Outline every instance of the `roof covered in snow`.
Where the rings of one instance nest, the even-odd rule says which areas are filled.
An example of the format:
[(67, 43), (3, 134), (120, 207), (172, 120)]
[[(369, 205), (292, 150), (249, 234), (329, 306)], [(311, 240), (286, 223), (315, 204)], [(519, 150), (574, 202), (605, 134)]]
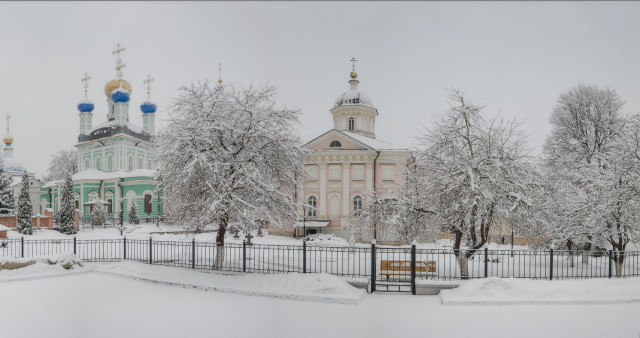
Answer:
[(15, 158), (11, 157), (7, 157), (3, 158), (3, 164), (5, 171), (9, 172), (10, 173), (23, 173), (25, 170), (25, 168), (20, 161)]
[(399, 147), (387, 142), (377, 139), (369, 137), (359, 134), (347, 131), (342, 131), (342, 133), (354, 139), (359, 142), (364, 144), (376, 150), (407, 150), (409, 149)]
[[(73, 181), (84, 180), (105, 180), (121, 178), (144, 177), (148, 177), (153, 178), (156, 174), (156, 170), (146, 169), (139, 169), (131, 171), (123, 171), (121, 170), (109, 172), (105, 172), (94, 168), (89, 168), (91, 169), (86, 169), (77, 173), (71, 176)], [(54, 180), (46, 183), (43, 187), (44, 188), (56, 185), (64, 182), (64, 180)]]
[(152, 136), (141, 128), (131, 123), (127, 123), (126, 125), (117, 125), (114, 119), (103, 123), (86, 132), (79, 135), (78, 142), (85, 142), (114, 136), (120, 134), (126, 134), (145, 141), (150, 141)]

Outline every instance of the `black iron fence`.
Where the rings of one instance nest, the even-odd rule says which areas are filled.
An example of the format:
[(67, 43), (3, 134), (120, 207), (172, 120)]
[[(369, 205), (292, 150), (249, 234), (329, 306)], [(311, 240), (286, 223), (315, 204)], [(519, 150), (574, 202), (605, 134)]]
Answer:
[(546, 250), (517, 250), (419, 249), (414, 246), (400, 247), (369, 246), (359, 247), (332, 247), (309, 245), (305, 242), (300, 245), (227, 244), (223, 246), (208, 242), (184, 241), (155, 241), (151, 239), (106, 239), (92, 240), (64, 239), (28, 240), (23, 239), (0, 239), (0, 257), (25, 257), (48, 256), (71, 251), (84, 261), (93, 262), (112, 262), (128, 260), (157, 265), (163, 265), (199, 269), (213, 269), (240, 272), (281, 273), (295, 272), (304, 273), (325, 273), (347, 277), (368, 279), (371, 283), (371, 290), (375, 291), (377, 286), (407, 288), (414, 292), (416, 283), (422, 280), (453, 280), (491, 277), (541, 279), (604, 278), (640, 276), (640, 252)]

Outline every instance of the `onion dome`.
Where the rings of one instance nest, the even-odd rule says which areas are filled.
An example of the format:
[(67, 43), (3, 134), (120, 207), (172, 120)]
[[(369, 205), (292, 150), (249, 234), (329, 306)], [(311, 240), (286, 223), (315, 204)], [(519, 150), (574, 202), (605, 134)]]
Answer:
[(111, 100), (116, 103), (123, 102), (128, 102), (130, 99), (130, 92), (122, 87), (118, 87), (111, 92)]
[(9, 146), (14, 142), (14, 138), (10, 135), (9, 134), (5, 135), (3, 139), (3, 143), (4, 143), (8, 146)]
[(105, 85), (105, 94), (107, 97), (111, 97), (110, 96), (114, 90), (120, 87), (124, 88), (126, 90), (130, 93), (132, 92), (132, 88), (131, 86), (126, 80), (122, 79), (116, 79), (118, 80), (113, 80), (109, 82)]
[(92, 112), (94, 108), (94, 105), (92, 101), (86, 98), (84, 99), (78, 103), (77, 107), (78, 109), (81, 113)]
[(350, 74), (351, 80), (348, 81), (350, 85), (350, 89), (339, 96), (335, 101), (334, 108), (344, 105), (362, 105), (374, 108), (371, 100), (369, 96), (363, 92), (358, 89), (358, 85), (359, 81), (356, 79), (358, 75), (354, 70)]
[(156, 104), (152, 103), (154, 102), (146, 101), (140, 107), (141, 111), (146, 114), (151, 114), (156, 112), (157, 108)]

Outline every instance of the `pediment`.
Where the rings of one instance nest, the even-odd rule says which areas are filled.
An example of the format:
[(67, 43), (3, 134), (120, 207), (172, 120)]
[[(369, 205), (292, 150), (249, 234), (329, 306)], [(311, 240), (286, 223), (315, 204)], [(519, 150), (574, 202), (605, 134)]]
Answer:
[[(344, 150), (372, 150), (374, 149), (345, 134), (335, 129), (333, 129), (325, 133), (312, 140), (302, 147), (307, 149), (319, 151), (324, 150), (333, 150), (337, 151)], [(330, 147), (331, 143), (335, 141), (339, 141), (342, 147)]]

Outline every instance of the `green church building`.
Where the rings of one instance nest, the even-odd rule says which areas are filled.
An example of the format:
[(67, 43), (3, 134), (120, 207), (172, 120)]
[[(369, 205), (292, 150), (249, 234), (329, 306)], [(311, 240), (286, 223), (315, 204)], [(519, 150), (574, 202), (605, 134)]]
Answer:
[[(139, 218), (154, 218), (163, 215), (163, 197), (157, 186), (156, 171), (152, 166), (155, 147), (153, 139), (155, 132), (155, 115), (157, 107), (149, 98), (152, 79), (149, 77), (144, 81), (147, 85), (147, 99), (140, 107), (143, 120), (142, 128), (129, 122), (129, 105), (132, 91), (132, 87), (122, 76), (123, 63), (119, 55), (125, 50), (119, 46), (114, 52), (117, 56), (116, 64), (117, 78), (107, 83), (105, 89), (108, 110), (107, 121), (94, 127), (92, 121), (94, 105), (87, 97), (88, 75), (83, 78), (85, 93), (85, 97), (78, 105), (80, 125), (77, 147), (78, 153), (78, 172), (72, 176), (74, 187), (76, 208), (82, 217), (89, 217), (93, 204), (98, 200), (104, 201), (108, 218), (119, 218), (121, 214), (126, 220), (132, 204), (136, 204)], [(40, 213), (50, 208), (56, 216), (61, 208), (61, 196), (64, 185), (64, 179), (45, 183), (40, 190)]]

